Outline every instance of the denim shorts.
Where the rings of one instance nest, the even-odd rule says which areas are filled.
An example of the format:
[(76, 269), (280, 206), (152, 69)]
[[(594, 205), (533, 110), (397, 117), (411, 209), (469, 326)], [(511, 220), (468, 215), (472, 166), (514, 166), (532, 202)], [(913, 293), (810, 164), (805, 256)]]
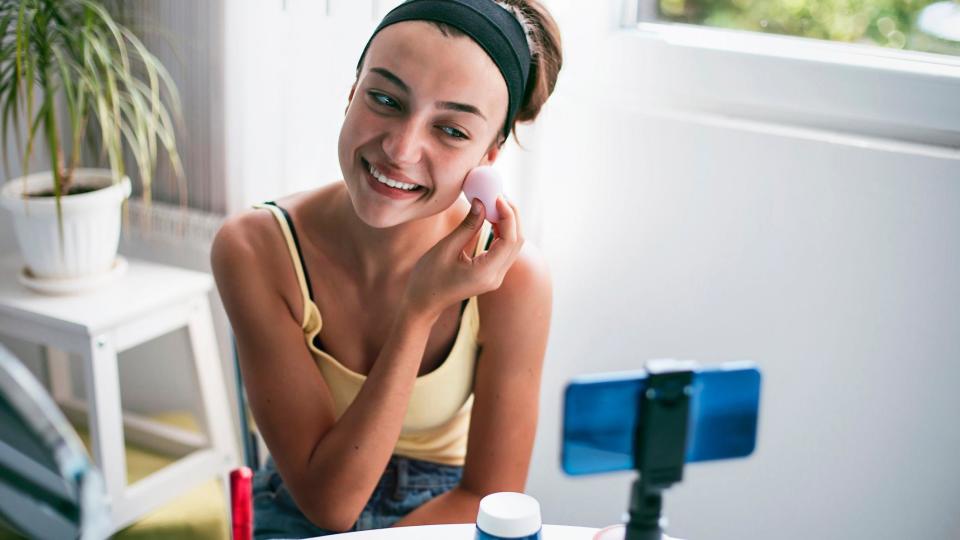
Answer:
[[(426, 502), (458, 485), (462, 475), (462, 467), (441, 464), (393, 455), (390, 460), (373, 493), (350, 531), (356, 531), (389, 527)], [(322, 529), (312, 524), (298, 508), (277, 470), (272, 458), (268, 458), (264, 466), (254, 474), (253, 482), (254, 537), (258, 540), (280, 538), (301, 538), (327, 535), (339, 532)]]

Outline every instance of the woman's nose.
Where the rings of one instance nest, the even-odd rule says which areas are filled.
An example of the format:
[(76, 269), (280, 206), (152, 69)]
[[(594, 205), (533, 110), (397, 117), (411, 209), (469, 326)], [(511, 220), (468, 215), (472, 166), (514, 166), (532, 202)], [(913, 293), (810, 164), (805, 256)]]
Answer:
[(423, 135), (415, 122), (411, 121), (407, 121), (399, 124), (394, 127), (383, 140), (383, 150), (390, 160), (397, 164), (403, 164), (416, 163), (420, 161), (423, 143), (422, 139)]

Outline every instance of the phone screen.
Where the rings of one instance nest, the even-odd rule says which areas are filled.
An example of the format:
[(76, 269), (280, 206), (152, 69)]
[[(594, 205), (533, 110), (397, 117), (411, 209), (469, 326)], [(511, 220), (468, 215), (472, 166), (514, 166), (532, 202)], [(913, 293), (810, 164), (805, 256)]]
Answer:
[[(647, 375), (645, 371), (584, 375), (571, 381), (566, 388), (564, 402), (563, 438), (561, 450), (562, 467), (567, 474), (575, 475), (635, 469), (634, 448), (641, 396), (646, 389)], [(686, 462), (697, 462), (749, 456), (753, 452), (756, 442), (761, 376), (758, 367), (753, 362), (731, 362), (717, 366), (700, 368), (694, 372), (687, 439)]]

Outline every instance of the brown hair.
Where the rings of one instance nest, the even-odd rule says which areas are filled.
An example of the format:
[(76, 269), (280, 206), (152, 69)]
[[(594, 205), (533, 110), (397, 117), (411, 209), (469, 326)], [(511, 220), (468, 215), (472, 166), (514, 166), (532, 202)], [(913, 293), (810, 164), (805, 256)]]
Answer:
[(546, 8), (537, 0), (499, 0), (499, 3), (514, 7), (520, 11), (528, 28), (531, 44), (531, 69), (523, 100), (515, 118), (514, 125), (510, 127), (516, 140), (516, 122), (528, 123), (535, 120), (544, 104), (553, 92), (563, 62), (561, 37), (558, 25)]
[[(519, 11), (522, 15), (531, 45), (531, 63), (529, 76), (523, 99), (510, 130), (517, 139), (516, 122), (530, 123), (535, 120), (543, 106), (553, 91), (562, 65), (562, 47), (559, 26), (543, 4), (537, 0), (497, 0), (498, 4), (505, 5)], [(438, 28), (444, 36), (467, 37), (462, 31), (445, 23), (426, 21)], [(496, 141), (499, 146), (507, 142), (498, 135)], [(359, 78), (360, 65), (356, 74)]]

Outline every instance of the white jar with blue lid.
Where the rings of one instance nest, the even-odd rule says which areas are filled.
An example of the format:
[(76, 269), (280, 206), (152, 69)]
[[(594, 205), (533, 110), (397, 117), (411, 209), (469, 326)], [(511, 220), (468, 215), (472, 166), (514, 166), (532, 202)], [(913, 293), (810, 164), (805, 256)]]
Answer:
[(488, 495), (481, 500), (478, 513), (476, 527), (476, 540), (540, 540), (542, 524), (539, 502), (534, 498), (526, 494), (510, 492), (501, 492)]

